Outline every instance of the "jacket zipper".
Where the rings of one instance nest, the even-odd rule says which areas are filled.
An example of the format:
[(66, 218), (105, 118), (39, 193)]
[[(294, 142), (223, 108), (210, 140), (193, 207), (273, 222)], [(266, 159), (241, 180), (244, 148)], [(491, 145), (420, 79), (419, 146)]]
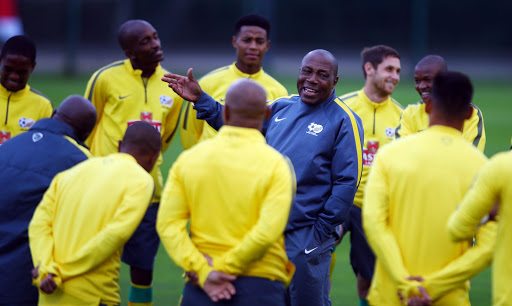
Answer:
[(375, 135), (375, 128), (376, 114), (376, 109), (374, 109), (374, 113), (373, 128), (373, 135)]
[(149, 77), (146, 82), (145, 82), (143, 77), (141, 76), (142, 81), (144, 86), (145, 96), (145, 104), (147, 104), (147, 82), (149, 82)]
[(7, 125), (9, 112), (10, 99), (12, 95), (12, 93), (10, 93), (8, 97), (7, 104), (6, 112), (5, 125)]

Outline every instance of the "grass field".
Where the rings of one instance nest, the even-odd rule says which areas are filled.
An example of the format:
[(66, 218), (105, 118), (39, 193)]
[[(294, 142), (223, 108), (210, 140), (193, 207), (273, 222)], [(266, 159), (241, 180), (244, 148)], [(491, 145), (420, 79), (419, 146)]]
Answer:
[[(474, 82), (475, 90), (474, 103), (481, 109), (484, 116), (487, 139), (485, 153), (489, 157), (500, 151), (509, 150), (512, 133), (512, 121), (509, 116), (512, 112), (512, 90), (509, 82), (502, 80), (478, 80)], [(154, 297), (155, 305), (176, 305), (183, 287), (182, 271), (175, 266), (161, 246), (155, 263), (154, 284)], [(333, 276), (333, 280), (331, 298), (334, 305), (358, 305), (355, 278), (348, 261), (348, 254), (349, 244), (344, 241), (338, 248), (338, 260)], [(76, 77), (66, 77), (51, 75), (40, 75), (34, 74), (29, 83), (50, 98), (56, 107), (62, 99), (71, 94), (83, 94), (85, 89), (88, 76)], [(491, 305), (490, 278), (490, 269), (487, 269), (472, 280), (471, 299), (472, 305)], [(414, 90), (412, 80), (403, 80), (398, 86), (393, 97), (404, 106), (418, 101), (419, 97)], [(178, 134), (168, 151), (164, 155), (165, 161), (162, 169), (165, 179), (170, 166), (182, 149)], [(340, 79), (336, 89), (338, 95), (360, 89), (363, 84), (361, 79)], [(130, 284), (128, 267), (123, 264), (120, 277), (123, 305), (127, 305), (128, 289)], [(292, 77), (278, 78), (290, 93), (296, 93), (296, 79)]]

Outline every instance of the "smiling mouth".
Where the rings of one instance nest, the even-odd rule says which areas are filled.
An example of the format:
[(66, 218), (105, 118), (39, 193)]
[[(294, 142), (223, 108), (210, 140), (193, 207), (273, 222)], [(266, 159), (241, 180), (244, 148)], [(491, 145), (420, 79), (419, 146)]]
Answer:
[(320, 91), (309, 88), (304, 87), (303, 90), (305, 93), (314, 94), (318, 93)]

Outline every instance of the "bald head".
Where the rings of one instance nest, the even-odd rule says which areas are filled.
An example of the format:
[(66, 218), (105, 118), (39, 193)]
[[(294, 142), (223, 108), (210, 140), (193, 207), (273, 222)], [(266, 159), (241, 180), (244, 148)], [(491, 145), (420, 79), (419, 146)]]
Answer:
[(447, 71), (447, 65), (445, 61), (441, 56), (435, 55), (427, 55), (418, 62), (415, 68), (414, 74), (415, 86), (416, 91), (419, 93), (423, 101), (423, 102), (427, 104), (431, 102), (431, 95), (433, 82), (434, 78), (438, 73)]
[(161, 135), (152, 125), (146, 122), (137, 122), (130, 125), (127, 129), (120, 145), (120, 152), (132, 155), (143, 168), (150, 172), (161, 150)]
[(438, 55), (427, 55), (418, 62), (415, 68), (415, 70), (422, 69), (427, 69), (436, 70), (437, 72), (446, 71), (447, 71), (447, 65), (445, 59)]
[(96, 122), (97, 116), (96, 109), (90, 101), (79, 95), (72, 95), (63, 100), (58, 108), (51, 117), (56, 120), (61, 121), (71, 126), (79, 140), (84, 141), (89, 135), (93, 129)]
[(118, 40), (121, 48), (125, 51), (132, 49), (134, 45), (137, 41), (141, 34), (140, 33), (145, 29), (149, 27), (153, 29), (152, 25), (146, 21), (142, 20), (129, 20), (122, 24), (119, 30), (118, 35)]
[(304, 62), (311, 58), (322, 58), (328, 62), (329, 63), (332, 70), (333, 75), (336, 76), (338, 75), (338, 62), (334, 55), (330, 52), (326, 50), (322, 49), (317, 49), (307, 53), (304, 57), (302, 61), (302, 65), (304, 65)]
[(262, 86), (255, 82), (249, 79), (239, 79), (230, 85), (226, 94), (226, 99), (224, 113), (225, 124), (229, 125), (252, 128), (259, 128), (268, 115), (269, 110), (266, 104), (266, 93)]

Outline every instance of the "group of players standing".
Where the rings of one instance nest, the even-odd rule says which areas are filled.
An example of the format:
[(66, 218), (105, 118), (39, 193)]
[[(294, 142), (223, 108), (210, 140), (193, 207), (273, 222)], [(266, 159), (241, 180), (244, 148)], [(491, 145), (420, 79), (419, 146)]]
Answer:
[[(365, 48), (361, 54), (365, 80), (364, 89), (338, 97), (333, 89), (338, 81), (338, 61), (326, 50), (313, 50), (303, 58), (297, 83), (298, 95), (289, 95), (284, 87), (261, 69), (263, 57), (270, 47), (268, 21), (259, 15), (246, 15), (237, 21), (232, 43), (237, 52), (237, 62), (210, 72), (197, 83), (190, 69), (187, 77), (168, 73), (158, 63), (164, 59), (158, 34), (150, 24), (141, 20), (130, 20), (121, 26), (118, 40), (128, 59), (102, 67), (91, 77), (84, 95), (92, 104), (76, 95), (65, 100), (50, 119), (38, 120), (50, 116), (49, 102), (33, 94), (26, 82), (35, 65), (35, 46), (33, 56), (26, 53), (27, 38), (18, 36), (5, 44), (1, 57), (2, 99), (8, 101), (1, 133), (6, 140), (32, 127), (31, 131), (0, 146), (0, 162), (13, 170), (3, 175), (4, 186), (15, 185), (18, 167), (32, 156), (16, 156), (19, 151), (39, 156), (47, 134), (58, 134), (60, 139), (45, 145), (45, 153), (67, 145), (56, 143), (66, 136), (71, 151), (85, 155), (49, 172), (43, 165), (64, 163), (65, 157), (54, 158), (50, 152), (32, 168), (42, 167), (45, 177), (38, 185), (38, 194), (25, 203), (23, 215), (13, 217), (12, 210), (21, 210), (17, 201), (27, 198), (25, 189), (1, 203), (10, 201), (0, 228), (13, 234), (0, 247), (11, 251), (16, 244), (17, 256), (2, 256), (1, 262), (22, 285), (2, 281), (5, 303), (37, 303), (37, 291), (31, 290), (30, 267), (35, 284), (40, 288), (39, 304), (119, 305), (120, 301), (118, 281), (119, 257), (131, 267), (130, 305), (152, 305), (152, 271), (160, 237), (171, 258), (188, 273), (188, 280), (181, 305), (204, 305), (212, 301), (234, 305), (330, 305), (329, 267), (335, 245), (346, 232), (351, 232), (351, 263), (356, 276), (359, 296), (364, 306), (368, 294), (371, 305), (419, 304), (469, 304), (467, 280), (490, 264), (497, 226), (493, 218), (478, 229), (476, 246), (469, 248), (475, 227), (463, 223), (481, 219), (489, 210), (475, 208), (475, 197), (467, 200), (470, 212), (460, 209), (452, 220), (454, 239), (467, 239), (457, 244), (451, 241), (445, 226), (484, 162), (485, 133), (481, 111), (471, 103), (473, 88), (466, 75), (447, 71), (447, 65), (440, 56), (426, 56), (415, 67), (415, 87), (423, 100), (405, 109), (390, 97), (400, 79), (400, 55), (387, 45)], [(164, 190), (159, 164), (179, 125), (183, 145), (186, 150), (173, 166)], [(107, 156), (89, 161), (56, 175), (89, 157), (83, 140), (94, 156)], [(385, 147), (390, 141), (423, 130), (428, 130)], [(151, 173), (152, 181), (135, 166), (135, 162)], [(179, 118), (184, 98), (189, 102)], [(33, 113), (13, 114), (15, 108)], [(17, 218), (16, 232), (9, 223)], [(203, 142), (221, 130), (213, 141)], [(501, 298), (494, 289), (495, 302)], [(185, 226), (190, 219), (190, 234)], [(32, 260), (28, 249), (27, 228)]]

